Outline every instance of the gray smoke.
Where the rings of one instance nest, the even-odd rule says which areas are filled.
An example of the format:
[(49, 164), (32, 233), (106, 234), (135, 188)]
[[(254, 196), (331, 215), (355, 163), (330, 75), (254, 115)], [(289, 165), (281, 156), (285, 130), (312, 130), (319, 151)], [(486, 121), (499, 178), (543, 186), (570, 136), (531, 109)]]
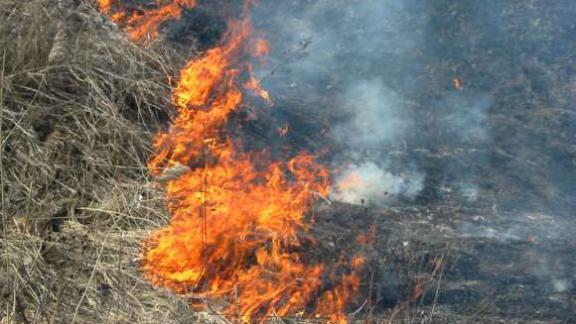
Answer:
[(461, 92), (454, 92), (447, 95), (438, 102), (434, 108), (439, 111), (439, 127), (444, 133), (443, 135), (457, 141), (468, 143), (486, 145), (490, 144), (491, 136), (488, 124), (488, 111), (492, 104), (493, 99), (490, 95), (477, 93), (470, 93), (463, 91)]
[[(388, 159), (381, 155), (372, 155), (365, 152), (399, 142), (404, 141), (404, 137), (413, 127), (411, 120), (404, 112), (401, 96), (385, 86), (380, 78), (369, 80), (361, 80), (347, 86), (346, 91), (339, 97), (338, 108), (348, 112), (349, 118), (344, 122), (335, 126), (334, 131), (335, 139), (347, 146), (350, 156), (354, 157), (357, 162), (345, 167), (337, 176), (334, 190), (334, 198), (351, 203), (359, 203), (363, 198), (372, 204), (382, 205), (399, 196), (407, 198), (414, 198), (421, 191), (423, 184), (423, 175), (416, 170), (403, 169), (395, 173), (390, 171)], [(356, 181), (351, 185), (346, 184), (352, 180)]]
[(386, 171), (386, 165), (378, 165), (374, 162), (368, 161), (358, 165), (354, 164), (346, 167), (337, 177), (335, 188), (333, 188), (333, 198), (349, 203), (358, 204), (364, 201), (370, 204), (383, 205), (393, 199), (390, 195), (401, 196), (409, 198), (413, 198), (418, 194), (422, 187), (423, 183), (423, 175), (417, 172), (394, 174)]
[[(484, 261), (487, 270), (503, 261), (520, 264), (518, 274), (514, 267), (501, 272), (534, 279), (542, 289), (556, 294), (573, 292), (576, 286), (567, 242), (573, 242), (576, 186), (576, 149), (575, 78), (576, 29), (573, 18), (576, 13), (575, 0), (493, 1), (463, 0), (313, 0), (279, 1), (264, 1), (256, 10), (257, 27), (269, 32), (273, 53), (269, 63), (258, 72), (264, 77), (263, 84), (275, 98), (294, 98), (304, 103), (297, 108), (314, 123), (319, 119), (329, 119), (329, 136), (333, 141), (332, 168), (335, 182), (330, 198), (356, 204), (363, 202), (380, 206), (406, 202), (438, 208), (438, 219), (453, 223), (459, 237), (472, 242), (489, 242), (495, 249), (482, 250), (495, 256)], [(472, 211), (479, 213), (466, 221), (463, 216)], [(457, 208), (442, 215), (450, 206)]]
[[(404, 93), (413, 83), (413, 76), (418, 67), (417, 63), (404, 62), (406, 68), (398, 72), (400, 67), (391, 63), (417, 49), (421, 42), (425, 20), (420, 21), (420, 27), (404, 21), (412, 8), (411, 1), (383, 1), (379, 0), (345, 1), (319, 0), (309, 1), (274, 3), (273, 8), (265, 5), (255, 10), (266, 26), (266, 30), (274, 30), (273, 45), (274, 53), (268, 68), (281, 66), (277, 74), (282, 77), (264, 80), (264, 87), (281, 92), (288, 83), (291, 91), (308, 96), (318, 96), (318, 102), (325, 96), (335, 98), (330, 113), (345, 117), (331, 124), (334, 139), (345, 149), (333, 164), (337, 172), (334, 197), (349, 202), (357, 203), (363, 198), (380, 205), (397, 197), (414, 198), (422, 188), (424, 176), (413, 163), (404, 167), (391, 167), (388, 153), (406, 141), (406, 136), (413, 131), (414, 126), (404, 101)], [(358, 187), (348, 192), (343, 191), (342, 181), (351, 177), (363, 178), (364, 187)]]
[(401, 140), (404, 134), (412, 127), (410, 119), (403, 114), (401, 97), (396, 93), (385, 87), (380, 77), (369, 80), (361, 80), (347, 86), (346, 90), (339, 98), (339, 108), (350, 115), (346, 122), (335, 126), (334, 131), (335, 136), (340, 142), (345, 143), (352, 147), (363, 149), (373, 148), (385, 143)]
[[(576, 13), (573, 1), (561, 0), (550, 3), (495, 0), (489, 4), (481, 1), (351, 0), (297, 0), (293, 1), (263, 1), (254, 11), (255, 28), (265, 32), (272, 44), (272, 57), (258, 72), (273, 97), (299, 99), (311, 114), (331, 117), (330, 133), (339, 149), (332, 163), (340, 180), (352, 171), (378, 170), (398, 178), (409, 178), (408, 183), (421, 184), (419, 190), (393, 190), (399, 186), (390, 185), (388, 195), (400, 198), (415, 198), (424, 203), (456, 198), (461, 202), (488, 206), (505, 201), (507, 208), (553, 207), (557, 209), (568, 206), (574, 207), (570, 195), (576, 192), (576, 175), (571, 164), (573, 155), (570, 150), (575, 119), (572, 114), (555, 115), (545, 110), (552, 106), (559, 112), (570, 111), (574, 96), (570, 86), (574, 79), (565, 63), (576, 49), (571, 17)], [(552, 143), (557, 158), (543, 159)], [(565, 127), (565, 131), (551, 132), (552, 127)], [(452, 83), (454, 79), (462, 81), (460, 87)]]

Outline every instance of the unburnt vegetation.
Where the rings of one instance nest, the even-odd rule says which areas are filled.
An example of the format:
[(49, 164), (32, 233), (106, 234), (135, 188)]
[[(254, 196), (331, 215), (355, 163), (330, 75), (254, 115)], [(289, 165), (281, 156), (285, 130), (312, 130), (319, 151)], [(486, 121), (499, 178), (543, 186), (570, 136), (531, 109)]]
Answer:
[(163, 208), (162, 195), (149, 180), (146, 167), (153, 135), (166, 120), (170, 105), (168, 79), (180, 59), (178, 55), (156, 48), (141, 48), (126, 39), (94, 9), (89, 1), (64, 4), (47, 0), (3, 1), (0, 5), (0, 139), (1, 223), (0, 292), (0, 316), (2, 323), (69, 322), (154, 322), (192, 319), (186, 303), (151, 287), (138, 274), (139, 240), (168, 220)]

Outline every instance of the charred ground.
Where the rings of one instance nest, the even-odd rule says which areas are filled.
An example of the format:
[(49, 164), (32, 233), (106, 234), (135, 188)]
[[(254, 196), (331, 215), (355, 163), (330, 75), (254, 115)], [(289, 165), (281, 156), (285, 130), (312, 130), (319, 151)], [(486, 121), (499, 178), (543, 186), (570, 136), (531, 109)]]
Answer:
[[(315, 39), (304, 39), (297, 47), (281, 51), (264, 81), (270, 84), (276, 108), (258, 112), (256, 119), (239, 116), (231, 126), (252, 148), (271, 147), (273, 154), (289, 156), (299, 149), (321, 151), (330, 146), (324, 157), (333, 163), (374, 157), (389, 160), (391, 172), (404, 173), (406, 164), (415, 165), (425, 174), (425, 184), (416, 198), (397, 197), (388, 207), (320, 202), (315, 211), (317, 245), (311, 258), (335, 258), (343, 251), (362, 251), (371, 257), (363, 288), (372, 295), (371, 303), (351, 305), (351, 312), (360, 309), (356, 317), (394, 318), (399, 321), (464, 322), (572, 322), (576, 318), (574, 195), (576, 191), (576, 128), (574, 62), (576, 26), (571, 21), (576, 9), (572, 1), (496, 1), (491, 5), (479, 5), (477, 1), (436, 1), (411, 5), (411, 14), (397, 22), (401, 28), (415, 29), (424, 39), (413, 51), (381, 55), (376, 67), (372, 55), (357, 51), (358, 37), (371, 37), (351, 29), (337, 38), (342, 47), (335, 55), (343, 74), (323, 73), (320, 78), (299, 78), (297, 62), (313, 54)], [(219, 321), (219, 317), (194, 312), (184, 300), (153, 288), (138, 276), (139, 239), (168, 220), (159, 193), (145, 172), (153, 132), (166, 127), (170, 108), (167, 75), (176, 75), (186, 56), (216, 44), (227, 23), (220, 11), (207, 0), (194, 10), (186, 11), (181, 21), (163, 25), (163, 39), (149, 48), (140, 48), (126, 40), (85, 1), (60, 10), (55, 1), (37, 0), (26, 3), (7, 1), (1, 5), (0, 39), (2, 59), (0, 102), (2, 106), (2, 248), (1, 311), (5, 321), (36, 322), (80, 322)], [(334, 108), (350, 80), (378, 76), (386, 86), (403, 95), (404, 109), (413, 124), (407, 136), (350, 154), (349, 145), (338, 139), (338, 125), (350, 119), (350, 111)], [(301, 14), (323, 1), (287, 1), (273, 6), (291, 16)], [(50, 60), (61, 22), (68, 22), (65, 60)], [(317, 18), (319, 24), (336, 15), (343, 4), (333, 0)], [(257, 26), (273, 34), (279, 23), (265, 14)], [(376, 239), (369, 244), (359, 244), (356, 237), (374, 225)], [(288, 123), (291, 127), (286, 137), (278, 137), (278, 127)], [(461, 186), (473, 184), (472, 197)], [(168, 50), (159, 45), (164, 39), (172, 44)], [(454, 79), (460, 79), (462, 90), (455, 89)], [(361, 26), (362, 15), (353, 23)], [(281, 149), (288, 143), (292, 151)]]

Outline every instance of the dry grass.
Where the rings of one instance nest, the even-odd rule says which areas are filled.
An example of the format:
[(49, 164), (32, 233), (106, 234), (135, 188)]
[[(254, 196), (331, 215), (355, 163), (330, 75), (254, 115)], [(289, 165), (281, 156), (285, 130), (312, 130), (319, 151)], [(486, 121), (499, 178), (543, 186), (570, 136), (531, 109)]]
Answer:
[[(193, 322), (198, 320), (184, 301), (148, 285), (138, 274), (139, 240), (168, 219), (163, 209), (162, 196), (149, 180), (145, 164), (151, 153), (150, 145), (153, 134), (166, 119), (170, 98), (167, 77), (179, 63), (177, 56), (159, 48), (142, 48), (121, 37), (94, 9), (89, 1), (80, 1), (78, 7), (63, 10), (50, 0), (8, 0), (0, 2), (0, 144), (0, 163), (2, 230), (0, 246), (0, 323), (112, 322), (117, 323)], [(65, 54), (57, 60), (50, 59), (58, 29), (65, 27)]]

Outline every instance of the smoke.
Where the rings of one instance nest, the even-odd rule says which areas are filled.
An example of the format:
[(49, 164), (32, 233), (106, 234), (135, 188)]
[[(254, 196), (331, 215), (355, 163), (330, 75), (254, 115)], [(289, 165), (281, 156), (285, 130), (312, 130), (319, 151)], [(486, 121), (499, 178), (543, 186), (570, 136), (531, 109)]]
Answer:
[[(256, 9), (257, 21), (264, 25), (262, 29), (275, 31), (272, 40), (273, 55), (264, 70), (276, 69), (275, 74), (263, 80), (264, 87), (280, 94), (285, 91), (320, 102), (326, 97), (333, 98), (328, 115), (335, 116), (331, 124), (331, 133), (339, 149), (337, 156), (333, 162), (336, 173), (334, 198), (358, 204), (362, 198), (381, 205), (399, 198), (415, 198), (422, 188), (424, 176), (414, 162), (398, 166), (388, 154), (404, 144), (415, 126), (405, 103), (404, 94), (413, 87), (416, 73), (421, 67), (416, 61), (400, 60), (404, 56), (414, 55), (421, 44), (426, 19), (420, 20), (417, 26), (405, 19), (414, 8), (414, 1), (385, 1), (375, 0), (353, 1), (337, 1), (319, 0), (276, 3), (271, 7), (266, 3)], [(351, 177), (361, 178), (365, 186), (348, 188), (344, 182)], [(260, 71), (260, 75), (271, 75), (270, 71)]]
[(400, 95), (385, 86), (381, 78), (377, 78), (369, 80), (361, 80), (348, 85), (338, 101), (338, 108), (349, 116), (344, 122), (334, 125), (334, 136), (337, 141), (345, 146), (348, 159), (356, 161), (342, 169), (335, 179), (334, 198), (351, 203), (358, 203), (365, 198), (370, 204), (384, 205), (398, 197), (414, 199), (422, 188), (424, 176), (416, 170), (403, 168), (392, 172), (386, 154), (371, 154), (371, 150), (377, 152), (384, 147), (392, 147), (395, 142), (405, 141), (404, 137), (413, 127), (410, 117), (406, 116)]
[[(570, 68), (576, 49), (576, 34), (573, 20), (576, 10), (573, 0), (543, 1), (512, 1), (436, 0), (432, 1), (352, 0), (302, 0), (298, 1), (262, 1), (256, 21), (271, 33), (273, 54), (268, 65), (260, 71), (264, 85), (275, 98), (298, 98), (305, 102), (303, 114), (329, 116), (334, 182), (331, 198), (354, 204), (366, 203), (384, 206), (407, 202), (443, 207), (448, 206), (480, 211), (477, 219), (452, 223), (459, 236), (470, 242), (491, 242), (503, 251), (484, 250), (521, 265), (521, 272), (512, 269), (503, 271), (535, 278), (545, 289), (557, 293), (573, 291), (576, 284), (570, 270), (573, 263), (560, 247), (573, 233), (574, 195), (576, 191), (575, 153), (574, 70)], [(461, 212), (449, 212), (440, 222), (462, 218)], [(496, 257), (485, 261), (488, 269), (503, 261)], [(528, 213), (540, 212), (550, 217), (538, 217)], [(496, 211), (506, 211), (504, 216), (490, 214)], [(561, 222), (563, 212), (571, 219)]]
[(399, 57), (416, 55), (421, 44), (426, 22), (426, 17), (415, 21), (408, 18), (414, 18), (415, 0), (398, 1), (364, 0), (358, 1), (318, 0), (316, 1), (275, 1), (263, 2), (255, 11), (256, 20), (263, 30), (273, 31), (271, 39), (274, 50), (269, 67), (280, 68), (277, 72), (278, 78), (269, 78), (263, 81), (268, 88), (281, 91), (289, 84), (294, 91), (310, 91), (312, 86), (317, 91), (323, 92), (328, 89), (346, 91), (344, 84), (352, 86), (359, 81), (380, 77), (386, 82), (402, 87), (413, 83), (415, 74), (422, 67), (420, 63), (414, 60), (399, 62)]
[(393, 91), (385, 87), (380, 77), (370, 80), (361, 80), (349, 85), (346, 90), (339, 98), (339, 108), (350, 115), (347, 121), (335, 126), (334, 134), (337, 140), (346, 144), (351, 148), (369, 149), (385, 143), (402, 139), (402, 135), (411, 128), (411, 121), (403, 114), (400, 96)]
[[(381, 206), (399, 200), (416, 199), (426, 187), (438, 192), (445, 188), (457, 194), (464, 202), (475, 203), (483, 190), (475, 177), (480, 171), (465, 166), (460, 159), (443, 161), (440, 167), (430, 168), (436, 162), (413, 152), (429, 151), (431, 155), (442, 156), (444, 143), (456, 143), (474, 147), (476, 161), (488, 160), (484, 151), (492, 139), (488, 116), (493, 100), (491, 93), (469, 89), (466, 83), (459, 89), (452, 88), (452, 78), (446, 80), (445, 89), (434, 89), (429, 82), (430, 64), (424, 52), (436, 54), (436, 48), (430, 46), (430, 39), (436, 37), (433, 23), (434, 5), (413, 1), (360, 0), (356, 1), (320, 0), (315, 1), (291, 1), (280, 4), (269, 2), (258, 8), (256, 14), (264, 29), (273, 31), (272, 43), (273, 53), (269, 63), (260, 74), (270, 76), (263, 79), (264, 87), (271, 90), (272, 95), (288, 92), (287, 97), (306, 96), (312, 110), (325, 105), (325, 98), (331, 98), (328, 114), (334, 117), (330, 124), (333, 138), (338, 149), (336, 156), (332, 162), (336, 171), (334, 198), (356, 203), (363, 198)], [(347, 180), (353, 176), (364, 179), (365, 188), (356, 187), (350, 192), (344, 192)], [(432, 89), (436, 93), (426, 96)]]
[(442, 132), (441, 136), (447, 140), (456, 141), (466, 144), (466, 143), (484, 145), (490, 144), (491, 137), (488, 120), (488, 113), (489, 109), (492, 105), (493, 100), (491, 96), (487, 94), (477, 93), (470, 93), (463, 91), (461, 92), (454, 92), (447, 95), (436, 104), (435, 108), (438, 112), (439, 118), (439, 122), (438, 127)]
[(507, 253), (511, 263), (520, 264), (519, 269), (525, 276), (535, 278), (539, 287), (533, 287), (543, 289), (548, 292), (565, 293), (573, 289), (575, 282), (572, 269), (571, 260), (567, 255), (571, 255), (570, 247), (565, 250), (557, 249), (557, 245), (563, 245), (572, 240), (575, 227), (573, 222), (560, 219), (554, 215), (534, 213), (514, 213), (512, 214), (493, 215), (490, 217), (474, 216), (472, 220), (466, 220), (457, 223), (456, 230), (461, 236), (470, 240), (477, 239), (487, 239), (492, 242), (508, 244), (509, 249), (502, 249), (502, 253)]
[[(294, 1), (262, 1), (254, 13), (256, 28), (268, 33), (272, 50), (268, 63), (257, 70), (264, 86), (276, 100), (278, 110), (301, 109), (301, 113), (330, 118), (329, 134), (334, 141), (333, 168), (340, 180), (354, 170), (369, 170), (399, 178), (412, 177), (408, 183), (422, 184), (417, 193), (390, 189), (386, 201), (394, 201), (390, 196), (412, 199), (427, 204), (454, 198), (462, 203), (485, 207), (496, 204), (527, 210), (551, 208), (574, 207), (570, 197), (576, 190), (576, 173), (571, 165), (574, 155), (569, 147), (574, 141), (567, 126), (575, 124), (574, 114), (555, 115), (545, 111), (552, 106), (559, 111), (571, 111), (573, 77), (564, 62), (576, 50), (572, 19), (576, 8), (570, 0), (559, 0), (552, 5), (537, 1), (532, 5), (522, 2), (496, 1), (490, 4), (476, 1), (298, 0)], [(282, 106), (282, 98), (296, 98), (305, 103), (302, 107)], [(552, 158), (546, 145), (556, 144)], [(304, 125), (292, 125), (291, 129), (311, 128)], [(553, 132), (554, 126), (567, 131)]]
[(490, 110), (493, 105), (493, 97), (489, 94), (465, 89), (460, 91), (452, 91), (447, 94), (431, 105), (435, 115), (432, 127), (432, 136), (424, 136), (425, 145), (437, 154), (437, 158), (441, 161), (441, 175), (445, 180), (441, 187), (450, 196), (465, 204), (474, 204), (480, 201), (482, 197), (481, 176), (483, 172), (478, 166), (484, 167), (490, 165), (490, 155), (489, 150), (493, 143), (489, 115)]
[(460, 183), (456, 185), (456, 186), (460, 195), (468, 202), (472, 203), (477, 201), (479, 197), (480, 192), (480, 188), (475, 184), (467, 183)]
[(349, 203), (358, 204), (365, 201), (369, 204), (383, 205), (387, 203), (392, 199), (391, 195), (413, 198), (418, 194), (422, 187), (423, 183), (423, 176), (418, 172), (411, 173), (393, 174), (387, 171), (385, 166), (377, 165), (373, 162), (368, 161), (358, 165), (353, 164), (347, 167), (337, 178), (333, 194), (333, 198)]

